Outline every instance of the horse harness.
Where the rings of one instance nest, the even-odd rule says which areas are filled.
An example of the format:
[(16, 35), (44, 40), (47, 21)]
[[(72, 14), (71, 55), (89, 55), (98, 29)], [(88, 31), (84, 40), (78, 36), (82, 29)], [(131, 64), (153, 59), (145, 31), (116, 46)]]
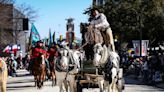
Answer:
[[(106, 63), (102, 64), (98, 66), (98, 71), (99, 73), (104, 75), (104, 78), (107, 82), (108, 80), (110, 84), (112, 80), (111, 74), (112, 75), (111, 69), (114, 68), (116, 68), (118, 72), (118, 70), (119, 70), (117, 66), (111, 61), (114, 57), (113, 58), (110, 54), (109, 56), (109, 50), (108, 52), (108, 58), (106, 59)], [(117, 75), (118, 77), (118, 73), (117, 71)]]
[(65, 70), (61, 69), (60, 61), (61, 57), (61, 55), (56, 61), (56, 65), (57, 71), (62, 72), (62, 71), (67, 72), (71, 71), (74, 67), (75, 63), (70, 61), (75, 61), (71, 53), (68, 49), (64, 48), (62, 48), (68, 51), (68, 53), (63, 52), (62, 54), (64, 55), (65, 54), (67, 58), (68, 56), (69, 63), (68, 61), (69, 66), (68, 64), (69, 67)]

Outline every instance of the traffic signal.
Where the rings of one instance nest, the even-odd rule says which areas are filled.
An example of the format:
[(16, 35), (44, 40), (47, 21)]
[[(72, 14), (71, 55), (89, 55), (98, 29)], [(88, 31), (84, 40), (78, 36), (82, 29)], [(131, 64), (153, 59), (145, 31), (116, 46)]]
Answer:
[(23, 18), (23, 30), (28, 30), (28, 18)]

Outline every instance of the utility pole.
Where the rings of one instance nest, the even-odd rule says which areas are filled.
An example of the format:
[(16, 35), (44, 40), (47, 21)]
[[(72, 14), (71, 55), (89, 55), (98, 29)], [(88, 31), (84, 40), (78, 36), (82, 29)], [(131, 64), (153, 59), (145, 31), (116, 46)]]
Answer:
[(140, 12), (140, 32), (139, 30), (140, 34), (140, 57), (142, 57), (142, 14)]
[(141, 4), (140, 8), (141, 6), (141, 11), (139, 13), (139, 18), (140, 28), (139, 33), (140, 31), (140, 57), (142, 57), (142, 34), (143, 22), (142, 18), (143, 18), (142, 12), (143, 12), (144, 7), (142, 6), (142, 2), (141, 0)]

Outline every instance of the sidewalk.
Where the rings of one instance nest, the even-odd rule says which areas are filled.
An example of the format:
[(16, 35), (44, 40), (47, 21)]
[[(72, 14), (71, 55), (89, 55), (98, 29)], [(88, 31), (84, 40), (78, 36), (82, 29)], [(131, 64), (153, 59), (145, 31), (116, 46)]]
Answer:
[[(142, 85), (146, 85), (155, 86), (155, 87), (164, 89), (164, 83), (163, 82), (152, 84), (145, 84), (143, 83), (141, 78), (137, 78), (136, 80), (134, 75), (127, 75), (129, 76), (125, 76), (126, 85), (127, 84), (133, 84)], [(127, 80), (129, 81), (126, 81)]]
[(154, 85), (156, 86), (156, 87), (164, 89), (164, 83), (158, 83)]

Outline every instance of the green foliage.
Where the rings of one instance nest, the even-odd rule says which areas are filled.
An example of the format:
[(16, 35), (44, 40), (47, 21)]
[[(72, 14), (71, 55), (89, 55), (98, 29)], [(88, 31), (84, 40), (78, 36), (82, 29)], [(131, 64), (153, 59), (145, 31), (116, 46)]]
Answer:
[[(115, 0), (119, 2), (114, 2), (114, 0), (110, 0), (108, 0), (105, 5), (99, 6), (94, 6), (92, 7), (97, 7), (106, 15), (109, 22), (113, 31), (114, 35), (117, 35), (120, 41), (131, 42), (131, 40), (138, 39), (139, 41), (140, 37), (140, 32), (142, 32), (142, 39), (147, 39), (153, 42), (149, 42), (152, 43), (156, 41), (163, 41), (164, 39), (164, 16), (164, 0)], [(84, 12), (89, 15), (90, 14), (89, 10), (90, 12), (91, 7)]]

